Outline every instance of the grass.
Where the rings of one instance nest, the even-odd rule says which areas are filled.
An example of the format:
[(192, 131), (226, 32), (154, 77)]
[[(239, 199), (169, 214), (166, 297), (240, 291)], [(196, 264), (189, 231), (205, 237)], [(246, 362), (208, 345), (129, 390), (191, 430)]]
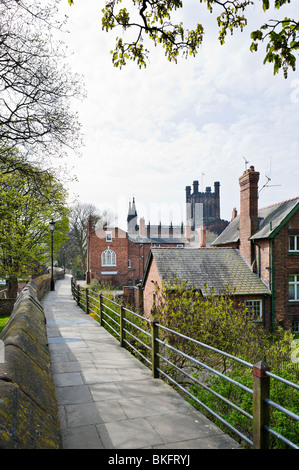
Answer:
[(0, 333), (1, 333), (3, 329), (10, 317), (8, 316), (2, 316), (4, 317), (0, 317)]

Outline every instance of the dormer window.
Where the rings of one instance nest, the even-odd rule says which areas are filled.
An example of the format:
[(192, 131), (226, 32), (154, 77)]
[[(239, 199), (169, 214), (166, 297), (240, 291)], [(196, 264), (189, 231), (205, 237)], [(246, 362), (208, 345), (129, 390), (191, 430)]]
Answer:
[(106, 242), (112, 242), (112, 231), (106, 231)]

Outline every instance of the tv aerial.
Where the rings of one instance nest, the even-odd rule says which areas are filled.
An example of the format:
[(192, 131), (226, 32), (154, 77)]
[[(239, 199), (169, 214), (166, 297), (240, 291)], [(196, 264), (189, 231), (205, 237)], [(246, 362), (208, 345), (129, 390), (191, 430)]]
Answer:
[(271, 182), (271, 178), (272, 168), (271, 170), (272, 163), (272, 159), (270, 159), (270, 175), (269, 177), (266, 173), (265, 176), (267, 180), (266, 182), (262, 187), (259, 192), (259, 193), (266, 187), (275, 187), (280, 186), (282, 185), (278, 185), (268, 184)]
[(244, 156), (243, 157), (243, 158), (245, 162), (245, 170), (247, 170), (247, 164), (250, 162), (246, 160)]

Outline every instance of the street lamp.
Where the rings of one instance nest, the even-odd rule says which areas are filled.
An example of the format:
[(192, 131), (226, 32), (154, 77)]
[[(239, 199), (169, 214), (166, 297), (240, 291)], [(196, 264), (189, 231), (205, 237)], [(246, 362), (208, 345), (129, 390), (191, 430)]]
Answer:
[(53, 233), (55, 229), (55, 223), (53, 219), (52, 219), (50, 223), (49, 222), (51, 234), (51, 279), (50, 290), (53, 291), (55, 290), (55, 285), (53, 269)]

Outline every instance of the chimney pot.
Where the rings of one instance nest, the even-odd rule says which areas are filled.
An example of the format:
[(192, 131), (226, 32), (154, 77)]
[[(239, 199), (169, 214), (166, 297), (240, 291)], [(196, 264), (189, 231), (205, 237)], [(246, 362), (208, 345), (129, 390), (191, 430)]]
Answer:
[(235, 219), (237, 216), (237, 210), (235, 207), (232, 212), (232, 217), (231, 221)]
[(200, 247), (202, 248), (206, 247), (206, 230), (205, 226), (201, 226), (200, 229)]

